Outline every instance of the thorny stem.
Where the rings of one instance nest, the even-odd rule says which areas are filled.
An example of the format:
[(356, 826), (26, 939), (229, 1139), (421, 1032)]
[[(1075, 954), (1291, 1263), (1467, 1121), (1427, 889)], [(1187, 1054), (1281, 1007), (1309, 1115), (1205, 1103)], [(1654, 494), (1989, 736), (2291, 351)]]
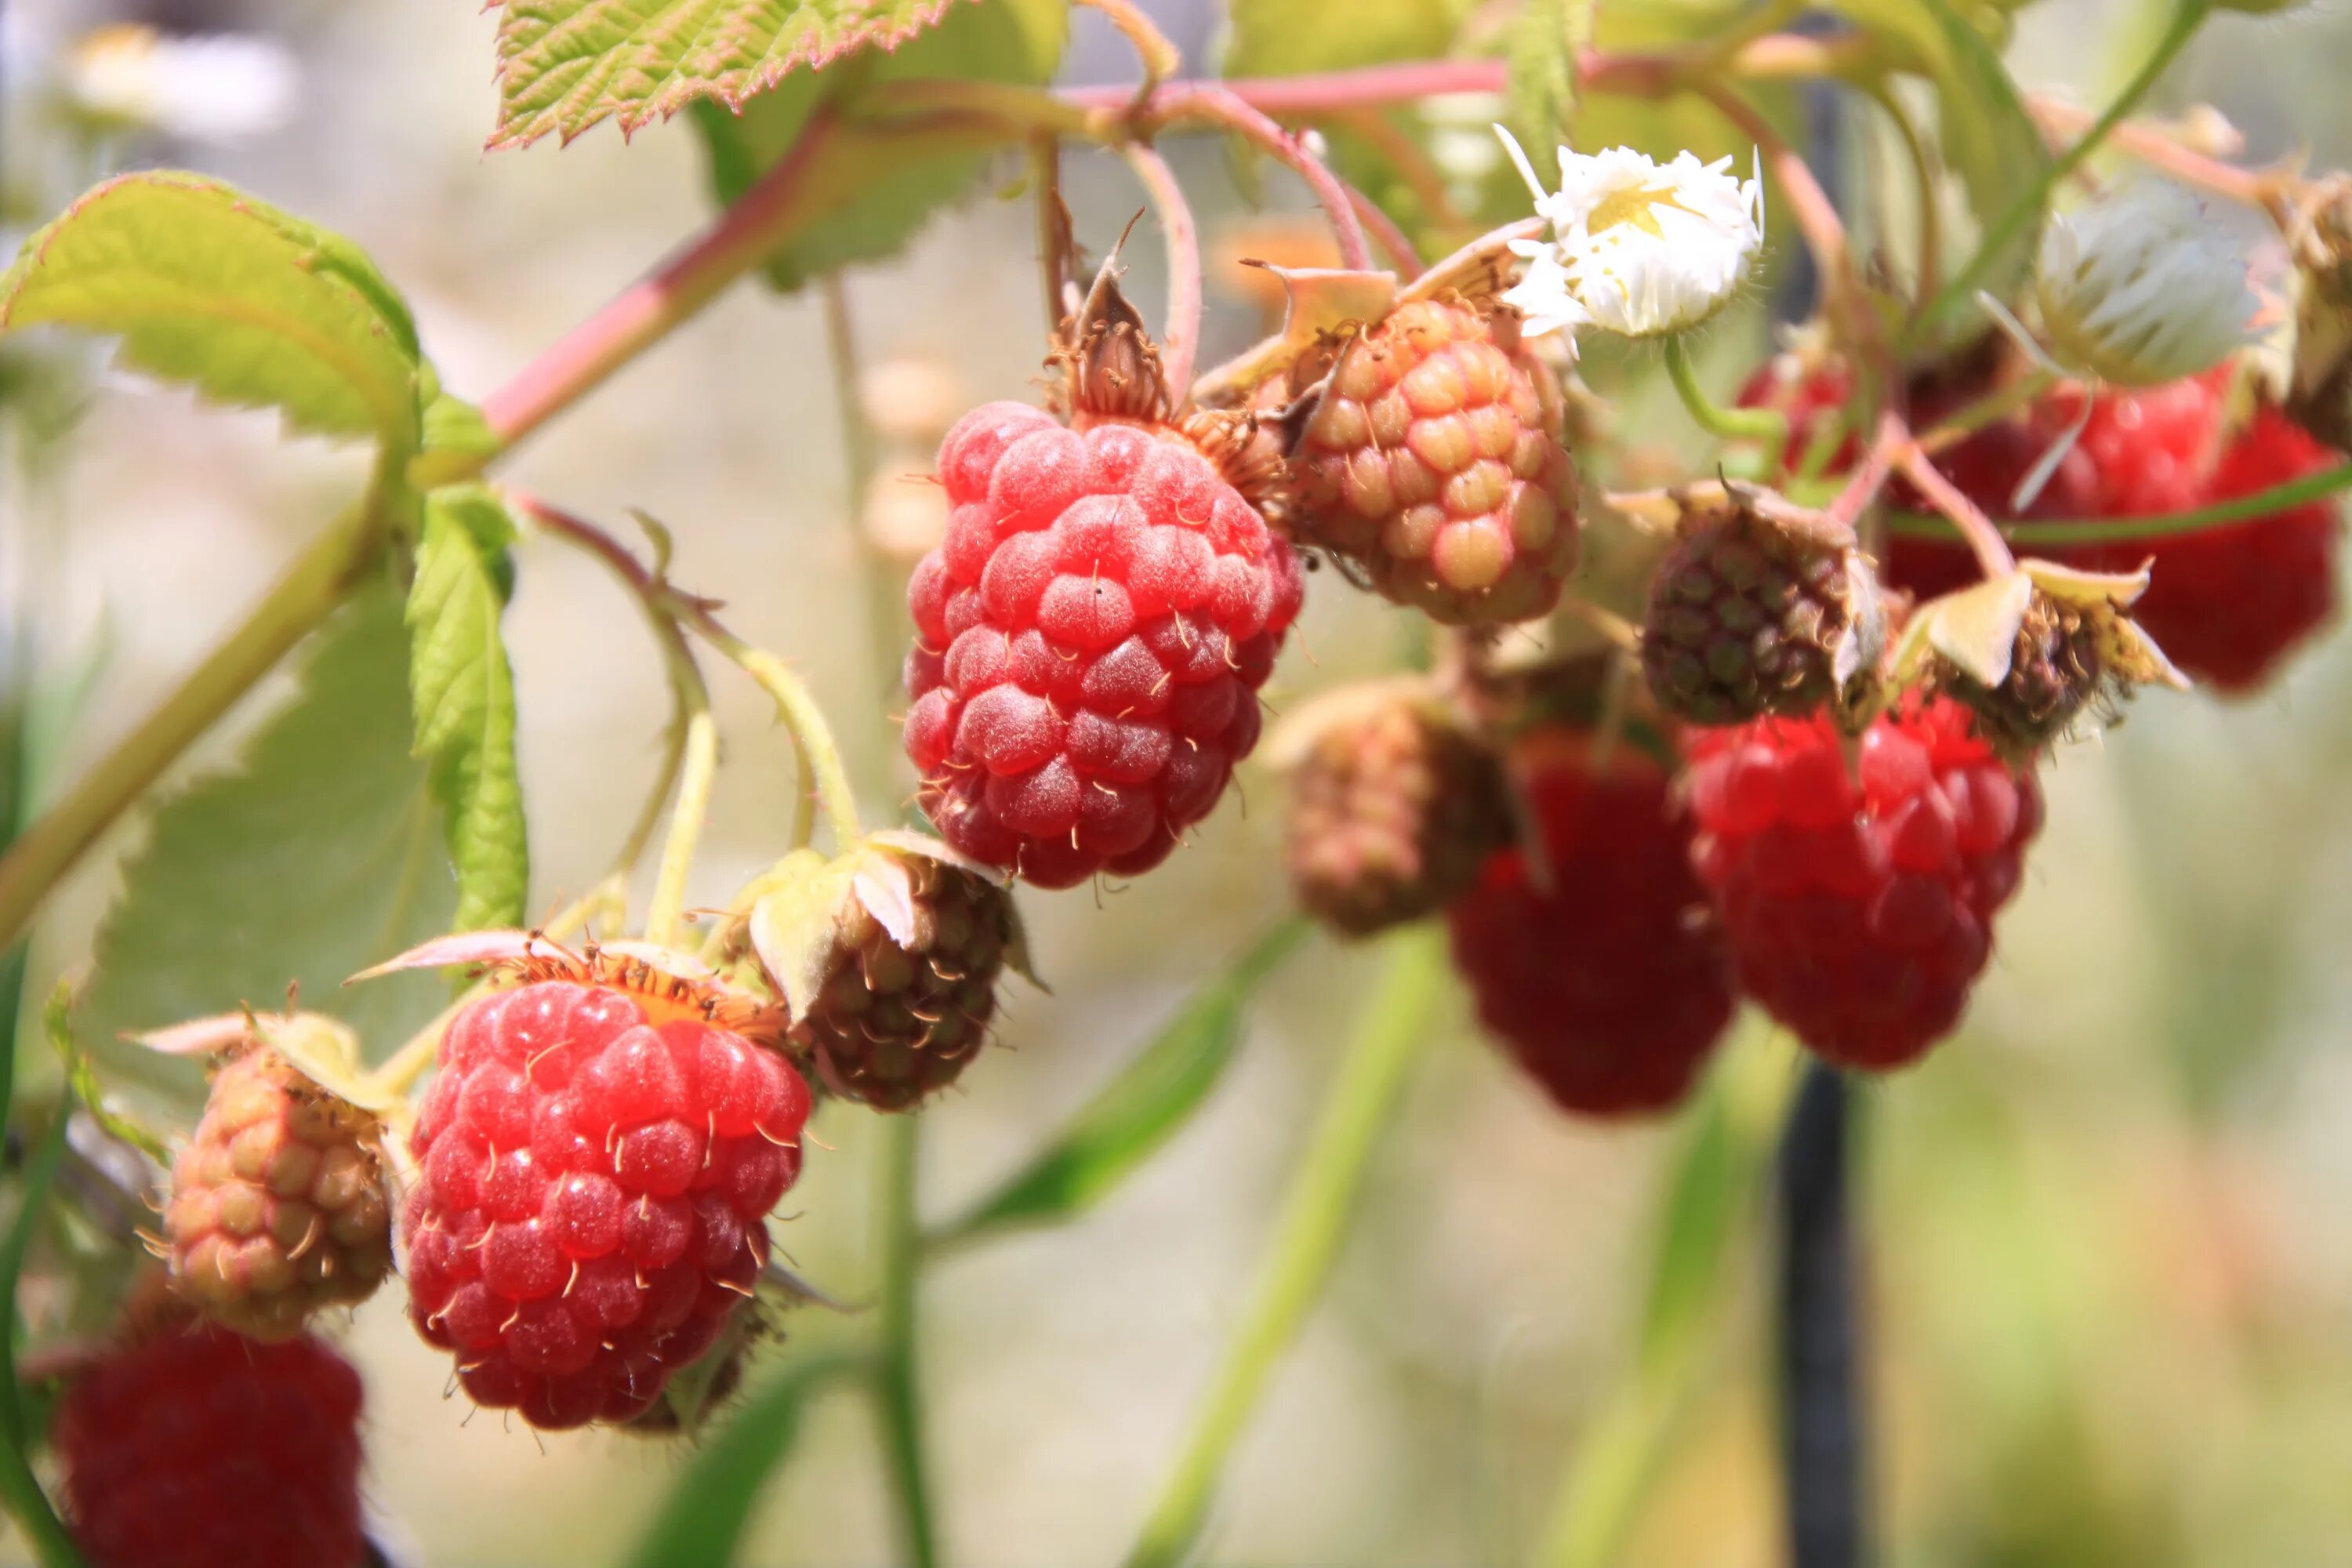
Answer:
[(1185, 1559), (1205, 1520), (1225, 1459), (1277, 1363), (1324, 1287), (1339, 1250), (1376, 1150), (1400, 1100), (1407, 1074), (1430, 1035), (1429, 1016), (1444, 981), (1443, 938), (1424, 924), (1389, 939), (1384, 973), (1367, 1001), (1276, 1219), (1262, 1269), (1212, 1384), (1195, 1412), (1187, 1438), (1127, 1563), (1129, 1568), (1170, 1568)]
[(1060, 188), (1060, 139), (1050, 132), (1041, 132), (1030, 139), (1032, 176), (1036, 187), (1034, 203), (1038, 268), (1045, 295), (1045, 325), (1049, 333), (1055, 331), (1068, 307), (1062, 296), (1062, 213)]
[(1314, 193), (1332, 226), (1344, 268), (1370, 271), (1372, 265), (1366, 236), (1349, 190), (1294, 135), (1237, 93), (1218, 83), (1165, 88), (1153, 98), (1155, 116), (1169, 124), (1210, 124), (1228, 129), (1296, 172)]
[(1893, 463), (1942, 516), (1957, 527), (1975, 555), (1986, 578), (2006, 577), (2015, 571), (2015, 559), (2000, 533), (1979, 506), (1951, 483), (1934, 464), (1895, 416), (1881, 445), (1892, 444)]
[(1913, 319), (1911, 335), (1933, 327), (1944, 312), (1971, 297), (1997, 259), (2022, 237), (2042, 212), (2049, 192), (2084, 163), (2133, 111), (2198, 30), (2210, 12), (2207, 0), (2179, 0), (2171, 22), (2137, 72), (2084, 134), (2070, 144), (1987, 230), (1974, 255)]
[(1155, 150), (1139, 142), (1121, 144), (1119, 153), (1146, 190), (1163, 231), (1168, 275), (1168, 300), (1160, 352), (1167, 384), (1181, 403), (1192, 384), (1202, 319), (1202, 266), (1198, 237), (1189, 204), (1171, 169)]
[(897, 1500), (907, 1562), (916, 1568), (932, 1568), (938, 1561), (918, 1373), (918, 1284), (920, 1231), (918, 1204), (921, 1123), (918, 1115), (901, 1114), (881, 1118), (877, 1180), (880, 1205), (881, 1257), (877, 1321), (879, 1342), (874, 1372), (875, 1392), (892, 1491)]
[(0, 951), (15, 942), (47, 894), (119, 816), (137, 801), (194, 741), (203, 734), (308, 634), (326, 621), (377, 558), (384, 533), (380, 499), (373, 495), (319, 536), (240, 625), (139, 725), (0, 856)]

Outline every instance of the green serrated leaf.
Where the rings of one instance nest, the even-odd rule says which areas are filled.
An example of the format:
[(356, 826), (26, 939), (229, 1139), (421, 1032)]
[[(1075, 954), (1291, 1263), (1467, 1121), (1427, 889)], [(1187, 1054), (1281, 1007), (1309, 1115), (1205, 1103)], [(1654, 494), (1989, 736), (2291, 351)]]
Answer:
[(341, 1017), (379, 1058), (435, 1016), (447, 998), (439, 977), (419, 973), (345, 989), (346, 976), (447, 929), (457, 893), (437, 833), (428, 763), (412, 756), (407, 642), (400, 600), (388, 583), (364, 588), (316, 640), (305, 663), (302, 689), (248, 741), (236, 768), (194, 782), (155, 812), (145, 844), (125, 865), (122, 890), (100, 927), (79, 1029), (113, 1088), (137, 1089), (150, 1103), (184, 1116), (202, 1103), (203, 1074), (197, 1063), (159, 1057), (121, 1037), (240, 1007), (279, 1008), (292, 982), (305, 1007)]
[(1539, 151), (1558, 144), (1568, 134), (1577, 102), (1576, 83), (1579, 55), (1592, 43), (1596, 0), (1522, 0), (1509, 36), (1507, 97), (1512, 125), (1527, 146)]
[(505, 929), (522, 925), (527, 903), (529, 860), (525, 815), (516, 757), (517, 705), (512, 673), (499, 627), (508, 591), (508, 550), (516, 530), (503, 505), (487, 489), (467, 485), (436, 491), (426, 499), (422, 538), (405, 615), (411, 634), (410, 681), (415, 714), (415, 752), (432, 762), (432, 782), (457, 885), (456, 930)]
[(414, 324), (396, 292), (351, 241), (284, 214), (217, 181), (190, 174), (158, 172), (126, 175), (99, 185), (27, 241), (17, 262), (0, 281), (0, 333), (47, 323), (120, 337), (120, 363), (236, 407), (277, 407), (293, 431), (335, 437), (373, 436), (397, 452), (414, 448), (418, 430), (419, 357)]
[(790, 1452), (809, 1403), (831, 1383), (862, 1365), (856, 1358), (824, 1353), (801, 1359), (746, 1401), (731, 1421), (704, 1446), (669, 1489), (664, 1506), (627, 1562), (631, 1568), (669, 1568), (677, 1563), (723, 1564), (733, 1563), (752, 1508)]
[(707, 103), (735, 110), (794, 76), (806, 79), (859, 50), (896, 50), (938, 25), (957, 7), (957, 0), (507, 0), (497, 39), (499, 120), (488, 144), (495, 150), (523, 145), (552, 132), (566, 142), (611, 117), (625, 134), (692, 105)]
[[(1051, 79), (1067, 38), (1067, 0), (969, 0), (948, 10), (935, 26), (890, 52), (866, 47), (824, 74), (797, 74), (733, 112), (715, 102), (698, 102), (691, 117), (705, 143), (712, 192), (721, 205), (732, 204), (795, 142), (820, 105), (843, 106), (874, 84), (901, 79), (954, 79), (1038, 86)], [(863, 160), (863, 167), (839, 172), (856, 193), (825, 217), (810, 225), (772, 257), (765, 274), (774, 287), (787, 291), (842, 266), (886, 258), (901, 248), (934, 210), (967, 194), (986, 160), (982, 153), (921, 157), (855, 149), (834, 156)]]
[(1201, 989), (1153, 1042), (1072, 1118), (1033, 1161), (965, 1215), (928, 1239), (932, 1246), (961, 1243), (990, 1231), (1065, 1220), (1093, 1205), (1158, 1149), (1205, 1102), (1230, 1061), (1239, 1038), (1245, 1004), (1259, 983), (1294, 949), (1308, 929), (1305, 921), (1292, 918), (1271, 929), (1227, 971)]
[[(2036, 187), (2050, 162), (2047, 149), (1986, 30), (2007, 26), (1999, 10), (1985, 6), (1973, 10), (1984, 26), (1975, 25), (1946, 0), (1833, 0), (1833, 6), (1886, 45), (1895, 68), (1924, 76), (1936, 88), (1939, 144), (1944, 162), (1958, 176), (1979, 226), (2000, 222), (2021, 193)], [(2029, 269), (2041, 224), (2032, 221), (1977, 279), (1997, 296), (2006, 296)]]

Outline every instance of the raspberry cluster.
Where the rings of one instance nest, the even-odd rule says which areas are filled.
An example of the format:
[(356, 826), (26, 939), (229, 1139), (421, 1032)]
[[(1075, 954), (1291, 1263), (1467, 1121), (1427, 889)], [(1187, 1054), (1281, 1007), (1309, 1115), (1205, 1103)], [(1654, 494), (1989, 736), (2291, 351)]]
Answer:
[(172, 1326), (110, 1351), (73, 1380), (58, 1406), (51, 1431), (62, 1474), (65, 1511), (82, 1554), (98, 1568), (358, 1568), (365, 1548), (360, 1490), (362, 1384), (356, 1371), (323, 1342), (308, 1334), (265, 1345), (215, 1327)]
[(1561, 438), (1564, 408), (1552, 371), (1519, 345), (1515, 315), (1435, 299), (1402, 304), (1341, 349), (1330, 370), (1330, 385), (1291, 458), (1299, 496), (1294, 527), (1298, 538), (1350, 563), (1379, 593), (1450, 624), (1487, 625), (1527, 619), (1551, 610), (1578, 556), (1576, 471)]
[(279, 1340), (298, 1332), (314, 1311), (328, 1306), (356, 1304), (373, 1292), (392, 1266), (391, 1212), (374, 1116), (320, 1089), (270, 1048), (256, 1045), (218, 1069), (194, 1134), (174, 1159), (164, 1230), (174, 1288), (214, 1320), (254, 1339)]
[(1864, 731), (1853, 773), (1830, 719), (1769, 719), (1688, 735), (1688, 801), (1697, 829), (1693, 859), (1720, 913), (1743, 988), (1822, 1057), (1848, 1068), (1884, 1069), (1913, 1061), (1955, 1026), (1990, 951), (1990, 919), (2018, 888), (2024, 848), (2042, 823), (2041, 795), (2031, 773), (2002, 762), (1956, 700), (1912, 695)]
[(1593, 767), (1586, 742), (1564, 731), (1533, 736), (1516, 757), (1532, 842), (1491, 854), (1470, 891), (1452, 906), (1448, 916), (1455, 963), (1469, 984), (1482, 1021), (1564, 1110), (1600, 1117), (1663, 1111), (1682, 1100), (1727, 1025), (1734, 1004), (1722, 934), (1704, 912), (1706, 892), (1691, 871), (1689, 823), (1673, 799), (1665, 770), (1639, 752), (1620, 748), (1605, 768)]
[(799, 1138), (811, 1106), (805, 1084), (782, 1057), (666, 1000), (601, 984), (551, 979), (497, 993), (469, 1005), (451, 1023), (412, 1140), (420, 1168), (404, 1215), (412, 1316), (425, 1339), (455, 1353), (463, 1388), (480, 1405), (516, 1409), (534, 1426), (551, 1428), (633, 1419), (652, 1405), (673, 1371), (698, 1357), (750, 1295), (769, 1257), (764, 1219), (800, 1172)]
[(952, 507), (945, 542), (918, 564), (908, 595), (919, 641), (907, 666), (906, 750), (922, 776), (921, 801), (941, 834), (958, 851), (1047, 889), (1072, 886), (1100, 871), (1128, 876), (1155, 867), (1213, 806), (1261, 731), (1256, 700), (1304, 590), (1294, 553), (1208, 458), (1171, 428), (1107, 421), (1076, 431), (1030, 405), (997, 402), (966, 415), (940, 447), (940, 475)]

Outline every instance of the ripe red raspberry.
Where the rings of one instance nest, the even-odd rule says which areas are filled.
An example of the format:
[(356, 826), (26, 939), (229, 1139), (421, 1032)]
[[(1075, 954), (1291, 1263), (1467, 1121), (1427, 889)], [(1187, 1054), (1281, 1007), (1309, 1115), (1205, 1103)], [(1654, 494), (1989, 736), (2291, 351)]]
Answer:
[(670, 1373), (700, 1355), (752, 1290), (769, 1256), (764, 1219), (797, 1175), (809, 1095), (798, 1074), (779, 1056), (712, 1022), (687, 1001), (574, 978), (529, 984), (472, 1003), (450, 1024), (412, 1141), (419, 1169), (404, 1216), (412, 1316), (425, 1340), (455, 1352), (463, 1388), (479, 1405), (517, 1408), (533, 1426), (551, 1428), (634, 1419), (657, 1397)]
[(952, 509), (945, 543), (917, 566), (908, 595), (919, 638), (905, 675), (914, 703), (905, 726), (905, 748), (922, 775), (922, 805), (953, 848), (1045, 888), (1069, 887), (1099, 871), (1130, 875), (1158, 865), (1222, 795), (1233, 766), (1255, 746), (1261, 722), (1256, 699), (1303, 593), (1296, 557), (1208, 458), (1171, 426), (1108, 421), (1072, 430), (1033, 406), (996, 402), (965, 416), (942, 443), (939, 468)]
[(2018, 888), (2023, 850), (2042, 822), (2041, 795), (2030, 772), (2011, 769), (1974, 731), (1969, 711), (1953, 700), (1910, 695), (1900, 709), (1874, 721), (1861, 739), (1857, 778), (1850, 775), (1838, 733), (1827, 719), (1766, 721), (1687, 733), (1687, 795), (1697, 829), (1693, 858), (1721, 914), (1743, 988), (1823, 1058), (1852, 1068), (1887, 1068), (1911, 1062), (1953, 1028), (1990, 950), (1990, 919)]
[[(1339, 353), (1328, 394), (1307, 424), (1291, 462), (1300, 489), (1293, 530), (1302, 542), (1327, 550), (1361, 574), (1378, 592), (1450, 625), (1490, 625), (1528, 619), (1551, 610), (1578, 554), (1576, 469), (1561, 440), (1563, 401), (1550, 369), (1519, 346), (1516, 316), (1446, 300), (1402, 304)], [(1309, 360), (1297, 374), (1322, 374), (1325, 365)]]
[(378, 1118), (314, 1083), (273, 1048), (252, 1043), (216, 1071), (195, 1133), (175, 1158), (165, 1228), (172, 1280), (181, 1294), (217, 1321), (256, 1339), (279, 1339), (296, 1333), (313, 1312), (325, 1306), (356, 1304), (371, 1296), (391, 1267), (391, 1205), (383, 1173)]
[(1670, 796), (1667, 774), (1650, 758), (1621, 745), (1605, 772), (1593, 771), (1584, 741), (1563, 731), (1534, 736), (1517, 758), (1531, 828), (1545, 858), (1540, 869), (1517, 847), (1489, 856), (1475, 883), (1448, 911), (1454, 960), (1472, 989), (1481, 1020), (1564, 1110), (1599, 1117), (1665, 1110), (1685, 1097), (1730, 1016), (1734, 1002), (1721, 932), (1705, 916), (1705, 894), (1690, 868), (1688, 823)]
[[(2272, 405), (2261, 405), (2242, 429), (2230, 428), (2227, 368), (2138, 392), (2112, 388), (2095, 397), (2080, 439), (2023, 512), (2011, 504), (2019, 484), (2082, 415), (2081, 393), (2053, 394), (2016, 416), (1993, 423), (1937, 456), (1937, 468), (1992, 517), (2119, 519), (2187, 510), (2258, 492), (2329, 467), (2334, 457)], [(2287, 655), (2334, 616), (2339, 521), (2331, 503), (2317, 501), (2223, 528), (2158, 538), (2077, 546), (2036, 546), (2031, 553), (2093, 570), (2129, 572), (2149, 564), (2151, 586), (2133, 608), (2136, 619), (2184, 672), (2222, 691), (2244, 692), (2263, 685)], [(1896, 540), (1886, 564), (1889, 582), (1924, 598), (1949, 593), (1977, 579), (1965, 547), (1906, 538)], [(1745, 400), (1789, 406), (1792, 419), (1791, 453), (1801, 452), (1820, 413), (1843, 402), (1847, 380), (1832, 367), (1790, 387), (1759, 376)], [(1912, 423), (1923, 431), (1983, 389), (1981, 382), (1957, 375), (1914, 385)], [(1889, 493), (1900, 506), (1919, 507), (1916, 494), (1898, 484)]]
[(65, 1510), (75, 1539), (93, 1568), (356, 1568), (364, 1550), (360, 1489), (362, 1384), (357, 1373), (321, 1340), (307, 1335), (264, 1345), (215, 1327), (173, 1324), (105, 1354), (68, 1385), (57, 1410), (52, 1433), (62, 1472)]

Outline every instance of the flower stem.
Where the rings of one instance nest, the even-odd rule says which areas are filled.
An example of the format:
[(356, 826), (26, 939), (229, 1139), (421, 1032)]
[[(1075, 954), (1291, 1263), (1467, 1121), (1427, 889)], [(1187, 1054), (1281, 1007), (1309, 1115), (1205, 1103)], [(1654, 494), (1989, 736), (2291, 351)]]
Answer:
[(881, 1258), (877, 1312), (878, 1349), (874, 1369), (874, 1389), (891, 1488), (900, 1519), (905, 1561), (915, 1568), (933, 1568), (939, 1560), (923, 1434), (922, 1408), (918, 1382), (919, 1292), (920, 1231), (918, 1200), (921, 1121), (915, 1114), (881, 1117), (876, 1186), (879, 1205)]
[(1895, 467), (1903, 473), (1938, 512), (1955, 526), (1977, 557), (1980, 569), (1988, 579), (2005, 577), (2015, 572), (2015, 560), (2006, 542), (1979, 507), (1949, 481), (1899, 425), (1890, 439)]
[(1725, 408), (1713, 402), (1699, 384), (1688, 353), (1685, 334), (1675, 334), (1664, 339), (1664, 353), (1670, 379), (1684, 405), (1702, 429), (1721, 439), (1761, 441), (1767, 448), (1763, 466), (1768, 472), (1776, 469), (1789, 437), (1789, 422), (1783, 412), (1768, 408)]
[(1168, 1568), (1185, 1560), (1205, 1518), (1224, 1462), (1258, 1398), (1330, 1274), (1372, 1162), (1413, 1063), (1431, 1032), (1431, 1016), (1445, 973), (1443, 930), (1426, 922), (1389, 939), (1383, 974), (1360, 1014), (1305, 1154), (1295, 1172), (1252, 1296), (1137, 1543), (1127, 1558), (1128, 1568)]
[(1342, 268), (1369, 271), (1372, 266), (1368, 242), (1349, 191), (1300, 140), (1249, 101), (1222, 84), (1202, 83), (1164, 88), (1150, 100), (1154, 119), (1162, 123), (1208, 125), (1227, 129), (1298, 174), (1323, 206), (1339, 248)]
[(1167, 383), (1178, 403), (1183, 402), (1192, 383), (1202, 318), (1202, 266), (1197, 232), (1189, 205), (1172, 171), (1157, 151), (1139, 142), (1121, 144), (1118, 151), (1147, 192), (1162, 229), (1168, 271), (1168, 298), (1160, 352)]
[(1957, 304), (1971, 299), (1996, 260), (2021, 237), (2042, 212), (2051, 190), (2080, 166), (2141, 101), (2198, 30), (2209, 14), (2208, 0), (2179, 0), (2168, 26), (2137, 73), (2088, 130), (2057, 156), (1987, 230), (1974, 255), (1914, 318), (1909, 336), (1915, 339)]
[[(845, 849), (863, 835), (853, 792), (835, 742), (820, 707), (800, 676), (775, 655), (738, 639), (702, 610), (696, 609), (682, 617), (696, 634), (735, 664), (774, 700), (810, 781), (815, 801), (825, 816), (838, 849)], [(806, 825), (796, 829), (796, 843), (807, 843)]]
[(352, 510), (310, 544), (249, 616), (130, 733), (0, 856), (0, 950), (14, 942), (53, 887), (111, 825), (157, 781), (169, 766), (306, 636), (329, 617), (377, 558), (383, 537), (380, 503), (373, 497)]

